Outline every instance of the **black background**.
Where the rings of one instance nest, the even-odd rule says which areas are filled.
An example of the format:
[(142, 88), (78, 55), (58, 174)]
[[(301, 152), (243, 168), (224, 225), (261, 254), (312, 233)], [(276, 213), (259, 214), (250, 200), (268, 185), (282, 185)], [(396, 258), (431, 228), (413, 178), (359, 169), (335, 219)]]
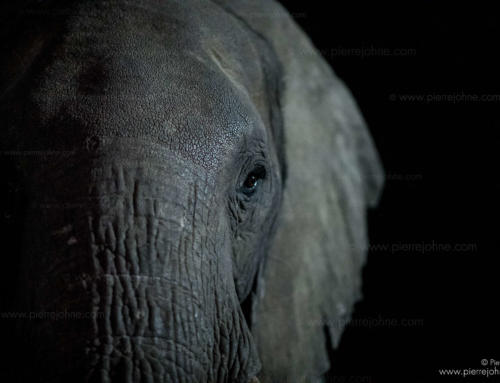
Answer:
[[(386, 185), (379, 207), (369, 214), (371, 248), (364, 272), (364, 299), (356, 307), (353, 325), (348, 327), (334, 356), (331, 382), (367, 382), (500, 381), (500, 376), (484, 379), (478, 376), (446, 378), (439, 375), (438, 368), (481, 368), (482, 358), (500, 360), (499, 329), (498, 248), (495, 243), (498, 225), (498, 170), (492, 170), (493, 161), (497, 160), (498, 141), (493, 134), (498, 130), (500, 117), (499, 49), (500, 15), (475, 3), (445, 5), (432, 2), (402, 2), (398, 5), (360, 2), (304, 2), (282, 1), (353, 93), (369, 126), (386, 171)], [(427, 252), (403, 249), (407, 247), (425, 245)], [(353, 49), (365, 49), (364, 56)], [(421, 98), (411, 99), (406, 95), (416, 95)]]
[[(364, 298), (356, 307), (353, 325), (348, 327), (337, 350), (332, 356), (335, 362), (329, 381), (358, 383), (377, 382), (429, 382), (440, 381), (481, 382), (481, 377), (445, 378), (438, 375), (438, 368), (481, 368), (481, 358), (500, 360), (499, 329), (498, 248), (497, 244), (499, 175), (496, 166), (499, 141), (494, 136), (500, 124), (500, 56), (500, 16), (496, 10), (474, 3), (446, 5), (428, 1), (374, 4), (351, 1), (346, 2), (304, 1), (282, 1), (285, 5), (352, 91), (369, 126), (386, 171), (386, 186), (378, 208), (369, 213), (371, 248), (364, 272)], [(431, 250), (426, 253), (392, 248), (421, 245), (444, 247), (451, 250)], [(8, 289), (8, 273), (7, 269), (2, 271), (2, 289)], [(438, 95), (462, 96), (455, 101), (437, 100)], [(464, 244), (473, 245), (468, 251), (456, 251), (455, 246)], [(486, 95), (497, 95), (496, 99), (471, 101)], [(365, 49), (365, 57), (351, 49)], [(396, 49), (406, 49), (408, 54), (398, 55)], [(415, 95), (423, 98), (411, 100), (407, 95)], [(487, 382), (500, 381), (491, 377)]]

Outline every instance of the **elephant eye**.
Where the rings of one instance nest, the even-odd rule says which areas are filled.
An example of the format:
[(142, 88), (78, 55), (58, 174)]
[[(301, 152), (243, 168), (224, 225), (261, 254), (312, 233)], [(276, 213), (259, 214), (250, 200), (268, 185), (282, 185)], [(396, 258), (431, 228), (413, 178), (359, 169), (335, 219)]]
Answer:
[(266, 175), (266, 169), (262, 166), (258, 166), (251, 171), (247, 176), (242, 186), (242, 192), (247, 195), (251, 195), (257, 190), (259, 185)]

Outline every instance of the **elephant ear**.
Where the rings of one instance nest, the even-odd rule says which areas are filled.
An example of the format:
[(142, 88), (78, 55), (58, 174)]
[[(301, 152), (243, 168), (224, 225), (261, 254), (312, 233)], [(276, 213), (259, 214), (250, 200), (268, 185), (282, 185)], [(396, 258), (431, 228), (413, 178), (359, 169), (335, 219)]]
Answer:
[(261, 381), (278, 382), (315, 381), (330, 368), (328, 350), (338, 344), (344, 326), (350, 317), (354, 303), (361, 297), (361, 272), (367, 247), (366, 208), (376, 203), (383, 183), (383, 172), (378, 157), (363, 120), (349, 92), (290, 16), (279, 4), (269, 0), (235, 1), (216, 1), (270, 44), (282, 66), (284, 86), (280, 98), (283, 119), (287, 173), (280, 215), (275, 236), (265, 267), (262, 271), (253, 305), (252, 330), (257, 342), (263, 367)]

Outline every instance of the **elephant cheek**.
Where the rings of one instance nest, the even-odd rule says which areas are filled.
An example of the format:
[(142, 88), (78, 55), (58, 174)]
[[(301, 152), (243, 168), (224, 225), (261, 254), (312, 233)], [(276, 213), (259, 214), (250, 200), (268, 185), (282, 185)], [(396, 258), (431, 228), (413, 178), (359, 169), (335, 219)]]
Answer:
[(103, 182), (95, 191), (96, 195), (91, 200), (69, 199), (40, 203), (30, 212), (25, 262), (25, 309), (37, 317), (24, 324), (23, 332), (33, 349), (34, 372), (45, 381), (63, 381), (76, 378), (93, 382), (124, 381), (247, 382), (258, 372), (259, 366), (250, 335), (237, 300), (231, 275), (229, 245), (225, 243), (224, 226), (207, 209), (208, 204), (199, 203), (200, 193), (195, 186), (183, 186), (188, 193), (168, 192), (162, 187), (149, 188), (152, 181), (137, 171), (120, 168), (126, 184), (118, 191), (115, 184)]

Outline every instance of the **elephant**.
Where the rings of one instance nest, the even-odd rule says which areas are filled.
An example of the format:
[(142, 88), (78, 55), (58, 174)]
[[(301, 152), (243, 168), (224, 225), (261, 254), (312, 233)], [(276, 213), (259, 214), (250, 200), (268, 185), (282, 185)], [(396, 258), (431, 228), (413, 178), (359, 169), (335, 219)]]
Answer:
[(2, 313), (14, 311), (15, 321), (2, 318), (3, 336), (15, 380), (48, 382), (322, 382), (331, 366), (330, 355), (361, 296), (361, 272), (367, 254), (367, 209), (376, 206), (384, 182), (380, 158), (354, 97), (282, 5), (273, 0), (97, 0), (63, 1), (29, 1), (11, 13), (2, 30), (3, 54), (0, 75), (1, 154), (5, 185), (2, 196), (2, 238), (9, 255), (2, 257)]

